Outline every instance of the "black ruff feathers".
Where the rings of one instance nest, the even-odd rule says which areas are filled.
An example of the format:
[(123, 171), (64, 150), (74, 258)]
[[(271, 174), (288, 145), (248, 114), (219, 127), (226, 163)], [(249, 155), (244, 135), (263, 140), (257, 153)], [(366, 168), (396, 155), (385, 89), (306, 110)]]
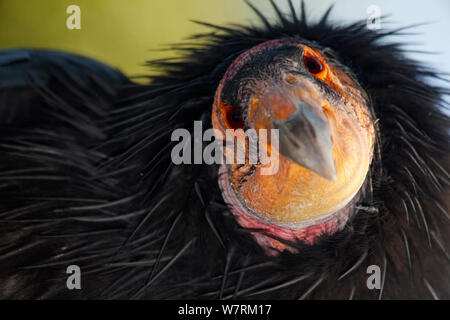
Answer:
[[(318, 23), (307, 21), (304, 7), (296, 11), (290, 1), (291, 12), (284, 14), (274, 5), (277, 21), (272, 22), (254, 7), (262, 22), (260, 27), (205, 25), (211, 32), (193, 36), (189, 42), (174, 46), (180, 58), (150, 62), (161, 72), (151, 77), (148, 86), (133, 84), (117, 71), (95, 61), (63, 53), (28, 50), (1, 51), (0, 57), (0, 297), (5, 298), (263, 298), (267, 299), (432, 298), (449, 299), (449, 221), (447, 196), (449, 180), (449, 119), (442, 110), (446, 107), (443, 98), (448, 89), (430, 85), (429, 79), (440, 79), (440, 74), (406, 57), (400, 44), (385, 40), (392, 37), (402, 38), (404, 29), (371, 31), (363, 21), (344, 26), (327, 20), (329, 10)], [(314, 247), (292, 242), (300, 254), (283, 253), (277, 258), (269, 258), (251, 237), (251, 231), (240, 228), (224, 204), (217, 182), (217, 167), (205, 165), (172, 165), (170, 135), (175, 128), (192, 129), (194, 120), (201, 120), (205, 129), (211, 126), (210, 115), (214, 92), (227, 67), (239, 54), (264, 41), (292, 37), (317, 43), (330, 58), (339, 60), (365, 89), (376, 120), (377, 142), (370, 180), (354, 217), (341, 232), (322, 238)], [(82, 272), (82, 290), (66, 290), (66, 267), (72, 264), (80, 265)], [(366, 268), (372, 264), (380, 265), (382, 273), (382, 290), (368, 290)]]

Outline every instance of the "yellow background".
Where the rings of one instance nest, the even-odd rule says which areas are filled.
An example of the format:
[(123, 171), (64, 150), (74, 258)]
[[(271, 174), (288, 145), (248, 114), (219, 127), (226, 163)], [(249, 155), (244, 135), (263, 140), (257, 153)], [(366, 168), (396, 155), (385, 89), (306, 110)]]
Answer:
[[(166, 51), (156, 51), (170, 44), (179, 42), (194, 33), (207, 32), (207, 28), (194, 24), (189, 20), (200, 20), (218, 24), (231, 23), (247, 23), (257, 19), (246, 4), (240, 0), (0, 0), (0, 48), (19, 47), (57, 49), (93, 57), (118, 68), (132, 76), (148, 74), (148, 68), (144, 67), (145, 61), (169, 56), (174, 53)], [(74, 3), (81, 8), (81, 30), (68, 30), (65, 22), (69, 16), (66, 12), (66, 8)], [(269, 13), (267, 1), (258, 1), (258, 7)]]
[[(58, 49), (89, 56), (119, 68), (129, 75), (142, 75), (149, 74), (149, 69), (143, 66), (146, 61), (173, 55), (170, 51), (156, 51), (170, 44), (179, 42), (194, 33), (210, 31), (189, 21), (193, 19), (219, 24), (236, 23), (259, 23), (258, 19), (243, 0), (0, 0), (0, 48), (23, 47)], [(419, 36), (405, 36), (398, 40), (420, 43), (415, 49), (443, 53), (442, 55), (428, 55), (412, 56), (446, 72), (450, 71), (450, 41), (445, 41), (450, 27), (450, 1), (444, 0), (424, 1), (398, 0), (376, 0), (375, 4), (380, 6), (382, 14), (391, 15), (396, 27), (428, 21), (434, 22), (414, 30)], [(321, 17), (330, 4), (335, 3), (331, 16), (347, 22), (367, 18), (367, 7), (374, 4), (373, 0), (305, 0), (308, 19)], [(73, 3), (81, 7), (81, 30), (67, 30), (66, 25), (67, 14), (66, 8)], [(266, 15), (275, 16), (268, 0), (250, 0)], [(284, 12), (288, 11), (287, 0), (275, 0)], [(300, 0), (294, 0), (294, 6), (299, 12)], [(392, 28), (393, 24), (383, 24), (383, 28)]]

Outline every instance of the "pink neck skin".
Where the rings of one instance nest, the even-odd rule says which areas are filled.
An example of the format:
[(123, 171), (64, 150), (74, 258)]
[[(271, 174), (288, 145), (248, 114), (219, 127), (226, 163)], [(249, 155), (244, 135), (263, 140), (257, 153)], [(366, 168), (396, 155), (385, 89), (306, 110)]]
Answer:
[(275, 223), (264, 219), (248, 211), (238, 198), (230, 183), (227, 165), (221, 164), (219, 171), (219, 185), (222, 191), (223, 197), (240, 225), (247, 229), (254, 229), (259, 231), (252, 232), (254, 237), (260, 246), (264, 248), (269, 255), (274, 256), (278, 255), (281, 251), (286, 250), (296, 254), (297, 249), (273, 238), (273, 237), (285, 240), (290, 242), (301, 241), (307, 244), (313, 244), (321, 235), (330, 235), (343, 229), (360, 196), (361, 191), (343, 208), (336, 212), (328, 216), (312, 220), (298, 225), (284, 225)]

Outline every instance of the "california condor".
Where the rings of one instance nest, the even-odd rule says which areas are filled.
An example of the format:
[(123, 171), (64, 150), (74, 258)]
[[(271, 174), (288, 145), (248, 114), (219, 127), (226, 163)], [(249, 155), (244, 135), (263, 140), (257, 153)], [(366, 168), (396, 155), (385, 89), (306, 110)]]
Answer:
[[(158, 70), (147, 85), (134, 83), (117, 70), (91, 59), (61, 52), (19, 49), (0, 52), (0, 297), (19, 299), (69, 298), (74, 299), (384, 299), (449, 299), (449, 220), (448, 209), (449, 165), (449, 121), (444, 98), (450, 91), (429, 81), (445, 80), (445, 75), (407, 57), (400, 44), (390, 39), (406, 30), (368, 30), (365, 21), (339, 25), (328, 21), (329, 9), (318, 22), (308, 21), (304, 8), (297, 11), (289, 0), (290, 14), (285, 14), (272, 2), (278, 21), (272, 22), (250, 3), (261, 20), (261, 26), (220, 26), (203, 23), (211, 32), (194, 36), (189, 43), (176, 46), (179, 58), (154, 61), (150, 64)], [(177, 142), (170, 138), (175, 129), (194, 130), (194, 121), (200, 121), (203, 129), (279, 129), (279, 169), (275, 175), (261, 175), (262, 165), (174, 164), (170, 154)], [(66, 269), (73, 264), (81, 269), (81, 290), (68, 290)], [(380, 269), (380, 288), (367, 287), (370, 265)]]

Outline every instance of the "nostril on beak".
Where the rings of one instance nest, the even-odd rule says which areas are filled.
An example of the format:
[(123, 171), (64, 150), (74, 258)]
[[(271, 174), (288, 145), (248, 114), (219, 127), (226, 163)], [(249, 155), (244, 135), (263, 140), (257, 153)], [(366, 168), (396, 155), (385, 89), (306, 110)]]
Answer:
[(327, 180), (336, 181), (336, 170), (333, 158), (333, 149), (328, 122), (320, 117), (303, 102), (298, 102), (296, 112), (284, 120), (271, 119), (273, 127), (279, 130), (279, 147), (282, 154), (298, 164), (318, 174)]

